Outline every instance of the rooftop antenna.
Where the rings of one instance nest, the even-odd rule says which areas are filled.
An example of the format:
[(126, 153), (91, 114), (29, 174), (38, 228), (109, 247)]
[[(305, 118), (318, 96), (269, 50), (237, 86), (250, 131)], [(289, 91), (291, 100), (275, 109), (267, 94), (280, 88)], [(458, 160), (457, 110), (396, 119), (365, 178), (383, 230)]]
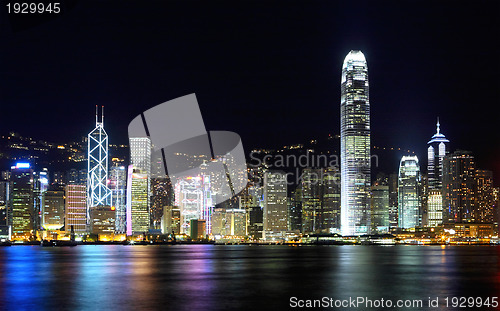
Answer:
[(98, 105), (96, 105), (96, 125), (98, 122)]
[(102, 111), (101, 122), (103, 125), (104, 115), (104, 107), (102, 104), (101, 108), (102, 106)]
[(441, 133), (440, 132), (440, 128), (439, 117), (437, 117), (437, 134)]

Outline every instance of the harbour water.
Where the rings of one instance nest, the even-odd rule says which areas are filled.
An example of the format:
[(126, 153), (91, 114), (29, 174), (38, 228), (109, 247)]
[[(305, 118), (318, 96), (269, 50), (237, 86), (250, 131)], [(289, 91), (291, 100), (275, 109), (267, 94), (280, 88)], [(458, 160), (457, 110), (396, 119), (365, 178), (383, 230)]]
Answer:
[[(16, 246), (0, 248), (0, 310), (275, 310), (300, 309), (291, 307), (291, 297), (306, 301), (326, 297), (338, 300), (362, 298), (391, 300), (423, 300), (424, 307), (394, 308), (386, 310), (451, 310), (460, 308), (445, 307), (445, 297), (500, 297), (500, 246), (309, 246), (179, 245), (142, 246), (102, 245), (81, 245), (76, 247), (62, 247)], [(439, 298), (439, 309), (426, 306), (429, 298)], [(332, 310), (376, 310), (376, 308), (332, 308)], [(500, 310), (497, 306), (488, 308), (482, 307), (474, 310)]]

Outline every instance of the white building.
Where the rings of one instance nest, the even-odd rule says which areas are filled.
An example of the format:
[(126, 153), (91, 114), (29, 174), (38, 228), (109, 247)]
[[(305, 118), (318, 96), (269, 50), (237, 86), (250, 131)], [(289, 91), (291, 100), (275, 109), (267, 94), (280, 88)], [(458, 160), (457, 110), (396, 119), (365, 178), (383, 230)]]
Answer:
[(341, 84), (341, 230), (343, 235), (358, 235), (370, 233), (371, 222), (370, 205), (371, 166), (370, 161), (370, 112), (369, 93), (368, 72), (366, 59), (361, 51), (350, 51), (343, 62)]
[(421, 179), (419, 162), (417, 156), (403, 156), (400, 162), (398, 184), (398, 227), (405, 229), (418, 227), (422, 225), (421, 194)]

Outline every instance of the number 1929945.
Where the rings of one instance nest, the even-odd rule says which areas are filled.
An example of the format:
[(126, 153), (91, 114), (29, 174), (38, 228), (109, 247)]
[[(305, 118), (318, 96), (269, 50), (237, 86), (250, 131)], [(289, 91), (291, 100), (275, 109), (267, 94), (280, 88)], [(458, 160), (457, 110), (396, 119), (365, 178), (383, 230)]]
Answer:
[(489, 297), (485, 298), (477, 297), (446, 297), (445, 299), (446, 307), (459, 308), (497, 308), (499, 305), (498, 301), (498, 297)]
[(6, 4), (9, 14), (13, 13), (16, 14), (40, 14), (47, 13), (52, 14), (57, 14), (61, 12), (60, 3), (29, 3), (17, 2), (15, 3), (8, 3)]

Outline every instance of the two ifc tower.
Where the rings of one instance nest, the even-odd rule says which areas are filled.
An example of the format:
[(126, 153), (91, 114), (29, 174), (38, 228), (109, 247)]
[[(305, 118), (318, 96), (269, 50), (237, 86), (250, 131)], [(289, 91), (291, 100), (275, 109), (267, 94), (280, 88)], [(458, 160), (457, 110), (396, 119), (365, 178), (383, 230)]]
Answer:
[(371, 177), (370, 148), (370, 115), (368, 69), (364, 54), (360, 51), (351, 50), (345, 58), (342, 66), (341, 89), (341, 169), (341, 232), (343, 236), (369, 234), (371, 225), (370, 195)]

